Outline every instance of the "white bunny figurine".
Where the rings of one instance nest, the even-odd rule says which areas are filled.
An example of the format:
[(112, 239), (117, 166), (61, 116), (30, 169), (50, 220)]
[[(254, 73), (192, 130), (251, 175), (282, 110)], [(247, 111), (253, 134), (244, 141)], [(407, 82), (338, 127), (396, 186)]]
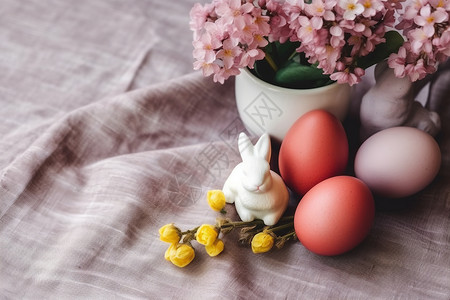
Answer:
[(242, 132), (239, 136), (238, 148), (243, 161), (236, 166), (230, 174), (223, 187), (223, 191), (227, 203), (234, 203), (238, 214), (243, 221), (251, 221), (255, 219), (262, 219), (265, 225), (273, 225), (277, 223), (287, 207), (289, 199), (289, 193), (281, 177), (270, 169), (271, 146), (270, 139), (268, 134), (263, 134), (254, 146), (246, 134)]

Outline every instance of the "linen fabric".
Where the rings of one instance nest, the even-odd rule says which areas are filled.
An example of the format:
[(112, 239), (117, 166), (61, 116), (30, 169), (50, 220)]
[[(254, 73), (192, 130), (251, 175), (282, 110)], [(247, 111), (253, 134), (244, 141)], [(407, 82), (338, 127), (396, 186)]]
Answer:
[[(191, 37), (189, 30), (189, 11), (196, 1), (116, 0), (79, 1), (59, 0), (2, 0), (0, 8), (0, 299), (395, 299), (450, 299), (450, 108), (448, 104), (440, 106), (443, 128), (438, 138), (443, 158), (440, 173), (432, 184), (413, 198), (407, 209), (392, 211), (377, 211), (374, 226), (368, 238), (352, 252), (336, 257), (322, 257), (309, 252), (298, 242), (264, 254), (253, 254), (250, 248), (239, 246), (235, 232), (224, 237), (225, 251), (215, 258), (209, 257), (203, 246), (195, 243), (196, 257), (189, 266), (180, 269), (164, 259), (164, 254), (169, 245), (159, 240), (158, 228), (173, 222), (184, 231), (205, 223), (213, 225), (218, 214), (207, 207), (206, 192), (210, 189), (220, 189), (234, 166), (241, 161), (237, 149), (237, 136), (244, 128), (234, 103), (234, 79), (220, 85), (192, 70)], [(372, 83), (369, 78), (354, 92), (356, 107), (360, 94)], [(226, 205), (228, 218), (238, 219), (233, 205)], [(442, 82), (442, 90), (449, 84)]]

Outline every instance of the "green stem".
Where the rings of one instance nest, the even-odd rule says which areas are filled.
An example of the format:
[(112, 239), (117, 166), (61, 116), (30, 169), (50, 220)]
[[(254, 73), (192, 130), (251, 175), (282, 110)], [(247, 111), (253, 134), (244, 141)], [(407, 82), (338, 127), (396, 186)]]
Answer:
[(298, 53), (295, 49), (292, 54), (289, 56), (288, 60), (289, 62), (292, 58), (293, 59), (294, 56), (298, 54)]
[(273, 232), (282, 230), (288, 228), (293, 228), (293, 222), (288, 222), (290, 223), (286, 223), (286, 224), (275, 227), (272, 227), (267, 230), (268, 231)]
[(266, 61), (267, 61), (270, 66), (274, 71), (275, 72), (279, 71), (278, 70), (278, 68), (275, 62), (269, 53), (266, 53), (265, 56)]
[(246, 227), (256, 225), (264, 225), (263, 221), (258, 219), (255, 220), (250, 222), (246, 222), (240, 221), (227, 223), (221, 226), (221, 228), (233, 227), (234, 228)]
[(294, 231), (293, 231), (289, 233), (280, 237), (280, 238), (284, 238), (284, 239), (288, 240), (292, 237), (296, 236), (296, 232)]
[(196, 233), (200, 226), (195, 227), (194, 229), (185, 231), (180, 233), (182, 234), (180, 235), (185, 235), (191, 233)]
[(277, 237), (276, 241), (275, 246), (279, 249), (283, 247), (287, 241), (291, 240), (295, 240), (297, 237), (295, 231), (291, 231), (283, 236)]
[[(233, 227), (236, 228), (253, 226), (254, 225), (259, 226), (263, 226), (265, 225), (262, 219), (256, 219), (254, 220), (249, 222), (239, 221), (226, 223), (222, 225), (221, 224), (221, 228)], [(280, 222), (278, 223), (291, 222), (289, 223), (292, 227), (292, 221), (294, 218), (294, 216), (286, 216), (288, 217), (284, 217), (278, 221)], [(288, 224), (286, 224), (279, 226), (279, 227), (287, 225)], [(282, 228), (286, 228), (288, 227), (284, 227)]]

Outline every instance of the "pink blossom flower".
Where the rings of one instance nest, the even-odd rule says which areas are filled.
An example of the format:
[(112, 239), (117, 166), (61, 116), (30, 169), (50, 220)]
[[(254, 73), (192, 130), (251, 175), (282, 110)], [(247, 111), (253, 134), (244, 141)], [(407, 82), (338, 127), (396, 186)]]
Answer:
[(250, 45), (249, 43), (249, 48), (253, 49), (256, 48), (263, 48), (268, 45), (269, 42), (268, 41), (263, 35), (259, 34), (255, 34), (253, 37), (253, 41)]
[(276, 41), (280, 41), (282, 43), (286, 42), (290, 38), (292, 34), (292, 30), (289, 28), (289, 24), (284, 16), (280, 15), (274, 15), (272, 18), (270, 23), (271, 27), (271, 31), (268, 36), (270, 42)]
[(362, 0), (362, 4), (364, 8), (363, 15), (365, 17), (372, 17), (374, 16), (385, 7), (382, 1), (378, 0)]
[(405, 11), (402, 16), (403, 18), (411, 20), (417, 15), (422, 7), (427, 4), (428, 0), (414, 0), (409, 3), (409, 4), (405, 9)]
[(252, 49), (248, 51), (243, 53), (240, 63), (240, 65), (248, 67), (252, 69), (254, 66), (254, 62), (257, 60), (261, 60), (265, 56), (264, 52), (260, 49)]
[(304, 16), (299, 16), (298, 21), (300, 25), (300, 27), (297, 33), (297, 37), (303, 42), (301, 43), (308, 43), (312, 42), (315, 36), (315, 31), (321, 28), (323, 23), (319, 20), (316, 18), (309, 19), (308, 17)]
[(425, 75), (435, 71), (437, 62), (447, 59), (450, 53), (449, 46), (450, 37), (445, 33), (450, 29), (448, 24), (450, 7), (448, 0), (416, 0), (406, 7), (403, 19), (397, 26), (398, 29), (402, 29), (407, 40), (399, 51), (398, 55), (392, 55), (389, 59), (389, 65), (396, 70), (396, 76), (401, 77), (408, 76), (413, 81), (422, 79)]
[(355, 34), (348, 38), (348, 44), (353, 46), (350, 54), (352, 56), (356, 56), (361, 50), (363, 46), (364, 42), (363, 36), (360, 34)]
[(365, 56), (374, 51), (376, 46), (377, 45), (385, 42), (385, 39), (379, 35), (375, 33), (368, 37), (367, 36), (366, 42), (365, 40), (364, 46), (359, 54), (359, 56)]
[(214, 82), (218, 82), (222, 84), (223, 84), (225, 80), (232, 76), (236, 76), (236, 75), (240, 74), (240, 70), (236, 67), (233, 67), (228, 69), (226, 68), (221, 68), (217, 71), (214, 73), (213, 80)]
[(298, 22), (298, 18), (303, 15), (303, 10), (305, 5), (304, 0), (287, 0), (284, 3), (282, 7), (284, 12), (288, 17), (288, 21), (291, 29), (297, 31), (301, 25)]
[(340, 56), (340, 48), (331, 46), (332, 45), (327, 45), (329, 46), (324, 47), (325, 50), (319, 58), (319, 67), (323, 69), (325, 74), (330, 74), (334, 72), (336, 68), (337, 61)]
[(441, 7), (442, 8), (447, 11), (449, 11), (450, 9), (450, 1), (446, 0), (429, 0), (428, 2), (430, 3), (432, 7), (437, 8)]
[(241, 49), (234, 41), (230, 39), (226, 39), (223, 43), (223, 48), (218, 51), (216, 56), (217, 58), (222, 60), (224, 65), (224, 67), (229, 69), (232, 68), (236, 57), (237, 57), (241, 54), (242, 50)]
[(292, 31), (289, 27), (288, 18), (289, 18), (285, 12), (280, 2), (276, 0), (268, 0), (266, 3), (266, 8), (269, 13), (270, 11), (270, 16), (268, 21), (270, 28), (268, 35), (268, 40), (271, 42), (275, 41), (279, 41), (282, 43), (286, 42), (290, 37), (292, 35)]
[(288, 4), (284, 7), (289, 10), (291, 15), (295, 18), (298, 17), (298, 16), (304, 8), (305, 4), (305, 1), (303, 0), (286, 0), (285, 4)]
[(258, 26), (254, 23), (254, 19), (251, 15), (245, 14), (247, 15), (243, 15), (239, 22), (236, 24), (236, 28), (232, 34), (231, 35), (232, 38), (237, 40), (237, 41), (242, 43), (249, 44), (253, 42), (254, 37), (253, 37), (256, 32), (257, 32)]
[(207, 32), (200, 36), (198, 40), (193, 41), (194, 48), (193, 53), (194, 58), (200, 60), (204, 61), (207, 63), (211, 63), (215, 60), (216, 56), (215, 50), (221, 47), (222, 45), (221, 41), (213, 37)]
[(200, 31), (207, 20), (208, 15), (212, 12), (213, 6), (212, 4), (207, 5), (203, 6), (198, 3), (196, 3), (192, 8), (190, 12), (190, 19), (189, 26), (190, 24), (190, 29), (197, 32)]
[[(387, 10), (384, 15), (384, 25), (388, 27), (394, 27), (395, 25), (396, 19), (395, 15), (395, 11), (393, 10)], [(384, 3), (386, 3), (385, 1)]]
[(199, 60), (194, 62), (194, 70), (202, 70), (203, 76), (207, 77), (213, 74), (215, 74), (219, 72), (220, 71), (220, 67), (217, 64), (213, 63), (208, 63)]
[(307, 13), (312, 16), (323, 17), (324, 20), (330, 21), (334, 21), (335, 19), (335, 15), (332, 10), (332, 8), (336, 5), (336, 1), (328, 1), (316, 0), (312, 0), (310, 4), (305, 4), (304, 8), (306, 12)]
[[(369, 24), (371, 23), (363, 19), (364, 20), (358, 20), (361, 22), (354, 22), (353, 30), (356, 32), (368, 37), (372, 35), (373, 34), (371, 29), (373, 24)], [(383, 33), (384, 35), (384, 32)]]
[(409, 36), (411, 37), (411, 49), (414, 53), (418, 54), (422, 51), (429, 53), (431, 52), (432, 48), (431, 42), (427, 34), (423, 28), (418, 28), (410, 32)]
[(350, 69), (351, 68), (344, 66), (346, 65), (342, 62), (338, 62), (337, 67), (336, 65), (337, 72), (334, 73), (330, 75), (330, 79), (337, 81), (339, 83), (348, 83), (349, 85), (353, 85), (358, 83), (361, 81), (361, 77), (365, 74), (364, 70), (360, 68), (355, 68), (352, 73)]
[(435, 72), (436, 68), (435, 67), (436, 61), (430, 58), (429, 56), (427, 60), (424, 60), (422, 56), (418, 55), (414, 55), (410, 50), (410, 45), (407, 43), (399, 49), (398, 53), (391, 54), (388, 60), (388, 65), (394, 69), (394, 73), (397, 77), (401, 78), (407, 76), (409, 77), (411, 81), (414, 81), (422, 79), (428, 74)]
[(263, 16), (260, 11), (258, 14), (256, 14), (254, 21), (254, 23), (257, 27), (257, 31), (266, 36), (271, 33), (270, 32), (271, 28), (269, 23), (270, 19), (268, 16)]
[(211, 35), (211, 38), (216, 40), (221, 41), (228, 35), (227, 29), (224, 25), (219, 22), (206, 22), (204, 26), (204, 31)]
[(223, 24), (227, 25), (236, 24), (241, 24), (245, 21), (242, 20), (244, 15), (250, 13), (254, 8), (253, 4), (249, 3), (241, 4), (241, 0), (223, 0), (218, 2), (216, 9), (216, 12), (222, 19)]
[(330, 37), (330, 45), (335, 48), (341, 47), (345, 44), (344, 35), (344, 31), (340, 26), (336, 25), (335, 25), (330, 28), (331, 39)]
[(437, 23), (441, 23), (448, 20), (448, 15), (445, 10), (440, 7), (432, 12), (430, 5), (426, 5), (420, 9), (420, 14), (415, 16), (414, 21), (417, 25), (422, 26), (424, 34), (428, 37), (432, 37), (434, 35), (435, 31), (434, 25)]
[(341, 8), (345, 11), (343, 15), (343, 18), (347, 20), (353, 20), (357, 17), (355, 16), (362, 14), (364, 11), (364, 6), (356, 0), (339, 0), (338, 4), (340, 8)]
[(410, 77), (411, 81), (416, 81), (422, 79), (426, 76), (427, 72), (426, 68), (424, 64), (424, 60), (420, 57), (416, 62), (415, 64), (407, 64), (405, 68), (405, 73)]
[(450, 29), (446, 29), (442, 34), (441, 37), (437, 37), (434, 39), (433, 40), (433, 44), (439, 52), (440, 52), (446, 56), (450, 56)]
[(394, 53), (390, 55), (388, 59), (388, 63), (389, 67), (393, 68), (395, 76), (401, 78), (405, 76), (405, 74), (406, 56), (407, 52), (405, 47), (401, 47), (398, 52), (399, 53)]

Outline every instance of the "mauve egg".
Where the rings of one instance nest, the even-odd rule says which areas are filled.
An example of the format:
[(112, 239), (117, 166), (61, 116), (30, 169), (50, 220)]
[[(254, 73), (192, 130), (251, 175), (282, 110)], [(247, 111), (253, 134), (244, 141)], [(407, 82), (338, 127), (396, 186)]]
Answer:
[(420, 191), (430, 184), (438, 173), (441, 162), (441, 153), (438, 145), (434, 138), (428, 134), (418, 129), (410, 127), (393, 127), (376, 133), (370, 137), (361, 145), (356, 154), (354, 166), (356, 176), (362, 180), (367, 184), (374, 194), (388, 198), (400, 198), (410, 196)]

